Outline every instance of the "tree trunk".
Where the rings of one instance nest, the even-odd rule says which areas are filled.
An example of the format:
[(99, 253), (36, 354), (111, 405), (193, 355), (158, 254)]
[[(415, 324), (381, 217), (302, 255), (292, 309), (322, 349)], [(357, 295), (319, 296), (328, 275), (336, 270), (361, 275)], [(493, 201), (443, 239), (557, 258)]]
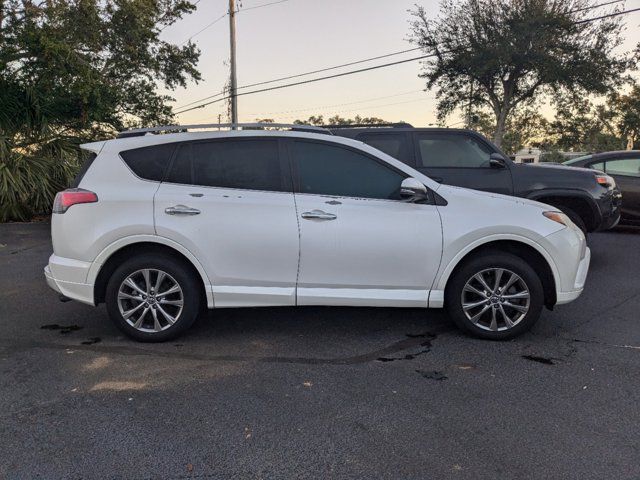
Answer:
[(633, 150), (634, 148), (634, 136), (635, 135), (631, 134), (628, 136), (627, 143), (627, 150)]
[(496, 146), (500, 147), (504, 136), (507, 113), (507, 108), (502, 108), (496, 114), (496, 127), (493, 140)]

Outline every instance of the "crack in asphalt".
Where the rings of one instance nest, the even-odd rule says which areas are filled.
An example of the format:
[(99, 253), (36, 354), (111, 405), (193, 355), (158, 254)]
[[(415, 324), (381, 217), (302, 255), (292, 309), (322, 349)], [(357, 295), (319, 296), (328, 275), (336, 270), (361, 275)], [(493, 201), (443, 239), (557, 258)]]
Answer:
[[(451, 325), (443, 325), (429, 332), (416, 335), (411, 333), (406, 338), (379, 349), (363, 354), (346, 357), (330, 358), (296, 357), (280, 357), (276, 356), (262, 357), (246, 355), (206, 355), (154, 350), (132, 346), (117, 346), (79, 344), (74, 344), (51, 342), (32, 342), (5, 344), (4, 349), (12, 351), (17, 351), (36, 348), (63, 350), (73, 349), (73, 350), (136, 356), (151, 356), (189, 360), (213, 362), (243, 362), (324, 365), (353, 365), (367, 363), (413, 348), (425, 346), (430, 340), (425, 341), (424, 338), (433, 339), (439, 334), (454, 330)], [(427, 349), (412, 355), (414, 359), (419, 354), (426, 353)]]

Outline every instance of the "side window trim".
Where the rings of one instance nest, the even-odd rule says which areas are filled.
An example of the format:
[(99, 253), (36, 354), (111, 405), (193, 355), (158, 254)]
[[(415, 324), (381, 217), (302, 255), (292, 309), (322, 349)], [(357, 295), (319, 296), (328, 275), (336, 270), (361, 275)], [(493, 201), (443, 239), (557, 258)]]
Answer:
[[(162, 183), (177, 185), (211, 189), (261, 192), (265, 193), (284, 194), (293, 194), (294, 190), (293, 185), (293, 178), (287, 156), (285, 152), (285, 142), (286, 138), (280, 137), (264, 136), (258, 136), (254, 137), (232, 137), (214, 138), (177, 142), (171, 160), (163, 178)], [(205, 185), (199, 185), (192, 183), (187, 184), (169, 181), (167, 177), (172, 168), (178, 152), (182, 148), (187, 147), (192, 148), (193, 144), (232, 141), (259, 141), (262, 140), (275, 140), (277, 143), (278, 156), (281, 169), (281, 179), (283, 190), (271, 190), (251, 189)], [(192, 165), (191, 178), (193, 183), (193, 163)]]

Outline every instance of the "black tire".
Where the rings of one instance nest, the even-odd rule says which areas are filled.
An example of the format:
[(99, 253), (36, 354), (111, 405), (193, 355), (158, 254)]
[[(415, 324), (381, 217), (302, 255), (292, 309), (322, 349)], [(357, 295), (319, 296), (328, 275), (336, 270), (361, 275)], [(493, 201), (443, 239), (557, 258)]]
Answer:
[(563, 206), (557, 206), (564, 214), (568, 216), (575, 225), (579, 227), (586, 236), (588, 232), (587, 229), (586, 224), (583, 218), (576, 212), (570, 208)]
[[(199, 280), (183, 262), (165, 255), (153, 254), (145, 254), (128, 259), (114, 271), (107, 285), (105, 300), (108, 313), (111, 319), (118, 328), (129, 337), (142, 342), (162, 342), (175, 338), (185, 332), (195, 321), (201, 309), (201, 288)], [(154, 283), (153, 274), (157, 281), (158, 275), (154, 271), (162, 271), (167, 275), (162, 282), (176, 282), (183, 292), (174, 294), (162, 298), (166, 300), (182, 301), (182, 309), (177, 315), (175, 323), (171, 324), (156, 309), (161, 308), (170, 315), (176, 313), (179, 306), (156, 305), (155, 309), (163, 329), (159, 331), (143, 331), (130, 324), (124, 317), (120, 310), (118, 297), (120, 288), (123, 282), (131, 275), (141, 272), (146, 269), (152, 270), (150, 284)], [(145, 316), (140, 327), (148, 326), (147, 330), (152, 329), (153, 313), (148, 309), (149, 320)], [(148, 303), (162, 303), (154, 297), (149, 299)], [(136, 299), (131, 307), (139, 305), (142, 300)], [(147, 303), (143, 303), (142, 309), (146, 308)], [(170, 285), (170, 283), (163, 283), (162, 285)], [(136, 285), (143, 285), (137, 281)], [(149, 305), (150, 309), (155, 306)]]
[[(483, 252), (465, 262), (461, 267), (456, 270), (448, 282), (445, 293), (445, 306), (450, 317), (459, 328), (465, 332), (479, 338), (494, 340), (505, 340), (513, 338), (529, 330), (539, 319), (544, 302), (544, 295), (541, 280), (533, 268), (525, 261), (516, 255), (496, 250)], [(487, 300), (488, 309), (481, 315), (479, 324), (474, 324), (466, 314), (463, 308), (463, 290), (470, 279), (480, 272), (484, 272), (486, 282), (491, 284), (492, 273), (489, 269), (504, 269), (516, 274), (522, 280), (508, 290), (507, 294), (524, 285), (529, 293), (528, 311), (509, 328), (502, 315), (501, 310), (509, 314), (517, 315), (517, 311), (503, 303), (503, 307), (494, 307), (493, 302), (501, 303), (500, 297)], [(488, 330), (493, 309), (496, 308), (496, 313), (500, 330)], [(471, 317), (484, 308), (484, 304), (469, 312)], [(523, 305), (526, 300), (503, 300)], [(506, 286), (505, 276), (504, 272), (502, 286)], [(465, 293), (465, 295), (476, 295), (473, 293)], [(481, 301), (486, 297), (477, 297)]]

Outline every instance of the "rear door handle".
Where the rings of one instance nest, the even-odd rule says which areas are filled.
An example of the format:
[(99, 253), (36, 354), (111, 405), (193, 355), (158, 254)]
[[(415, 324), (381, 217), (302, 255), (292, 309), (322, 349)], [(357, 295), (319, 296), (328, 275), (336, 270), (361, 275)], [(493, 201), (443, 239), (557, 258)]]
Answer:
[(191, 216), (196, 215), (201, 213), (201, 211), (195, 208), (193, 208), (183, 205), (177, 205), (175, 206), (169, 207), (165, 209), (165, 213), (171, 215), (178, 215)]
[(311, 219), (330, 220), (334, 220), (338, 217), (334, 214), (328, 213), (318, 209), (302, 213), (302, 219)]

